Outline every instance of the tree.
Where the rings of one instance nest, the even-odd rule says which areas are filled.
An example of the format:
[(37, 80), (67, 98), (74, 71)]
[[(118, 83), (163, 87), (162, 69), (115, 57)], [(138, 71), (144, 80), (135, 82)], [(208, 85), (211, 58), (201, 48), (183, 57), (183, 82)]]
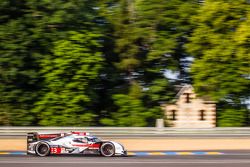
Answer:
[(29, 113), (29, 109), (30, 110), (34, 101), (38, 97), (39, 82), (37, 60), (39, 57), (36, 51), (36, 47), (33, 42), (33, 38), (30, 31), (35, 30), (29, 26), (33, 23), (28, 23), (27, 15), (28, 6), (26, 5), (26, 1), (7, 1), (3, 0), (0, 5), (0, 24), (1, 22), (0, 29), (0, 78), (0, 125), (31, 125), (35, 119), (33, 115)]
[(195, 60), (191, 68), (192, 76), (195, 88), (198, 93), (202, 95), (208, 95), (215, 100), (219, 101), (218, 108), (223, 107), (222, 103), (230, 104), (231, 108), (225, 108), (225, 110), (220, 113), (219, 125), (223, 126), (234, 125), (244, 125), (242, 124), (237, 124), (237, 122), (246, 122), (247, 117), (242, 116), (237, 119), (230, 119), (233, 112), (236, 112), (232, 115), (236, 115), (242, 113), (243, 111), (248, 112), (246, 106), (242, 106), (242, 102), (249, 97), (249, 88), (250, 84), (249, 75), (249, 64), (250, 60), (249, 43), (249, 32), (246, 31), (246, 27), (249, 27), (249, 20), (250, 4), (244, 0), (236, 1), (223, 1), (225, 0), (216, 1), (206, 0), (200, 9), (197, 16), (193, 17), (194, 22), (197, 22), (196, 27), (190, 39), (190, 43), (186, 45), (190, 54), (195, 55)]
[[(116, 107), (111, 110), (110, 115), (106, 113), (106, 117), (112, 117), (115, 121), (117, 117), (116, 110), (118, 108), (121, 117), (129, 121), (128, 113), (134, 105), (141, 106), (135, 113), (141, 112), (141, 119), (144, 119), (144, 125), (154, 125), (156, 118), (162, 117), (162, 112), (160, 108), (161, 102), (169, 100), (174, 94), (173, 83), (169, 82), (164, 76), (166, 69), (184, 72), (184, 66), (179, 64), (182, 58), (186, 56), (183, 52), (183, 46), (187, 37), (191, 30), (189, 23), (189, 17), (195, 13), (195, 9), (197, 5), (196, 1), (189, 1), (185, 2), (179, 1), (172, 1), (152, 0), (148, 1), (126, 0), (113, 1), (109, 0), (103, 0), (101, 4), (101, 13), (106, 20), (106, 24), (110, 27), (109, 31), (111, 35), (107, 38), (114, 47), (113, 52), (106, 52), (106, 56), (113, 62), (114, 68), (117, 73), (117, 77), (114, 83), (114, 88), (110, 94)], [(130, 92), (136, 84), (138, 88), (141, 96), (131, 98)], [(122, 96), (124, 100), (117, 98)], [(107, 118), (103, 122), (108, 123)]]
[(114, 102), (117, 107), (117, 111), (113, 113), (112, 112), (111, 118), (105, 118), (101, 120), (103, 124), (107, 125), (118, 126), (146, 126), (148, 121), (144, 121), (148, 118), (152, 117), (153, 115), (151, 114), (154, 114), (147, 111), (147, 110), (140, 99), (143, 94), (142, 95), (141, 89), (139, 84), (134, 82), (132, 86), (131, 86), (128, 94), (114, 94), (113, 97)]
[[(143, 83), (146, 88), (144, 102), (146, 108), (150, 108), (152, 113), (158, 117), (162, 117), (161, 112), (162, 114), (161, 108), (159, 107), (162, 102), (167, 102), (174, 97), (175, 93), (174, 85), (184, 83), (189, 83), (188, 72), (187, 72), (189, 64), (183, 61), (190, 56), (186, 53), (184, 45), (187, 41), (187, 39), (192, 31), (193, 26), (191, 24), (190, 20), (191, 16), (195, 15), (198, 5), (197, 1), (189, 0), (184, 2), (177, 0), (164, 1), (160, 0), (153, 0), (149, 1), (137, 1), (137, 24), (140, 30), (140, 43), (143, 45), (139, 47), (146, 50), (146, 55), (143, 61)], [(179, 75), (175, 81), (162, 76), (165, 75), (166, 71), (171, 71), (179, 73)], [(155, 119), (150, 121), (151, 125)]]
[(36, 113), (32, 112), (34, 105), (44, 93), (45, 85), (44, 79), (40, 72), (44, 68), (42, 64), (43, 61), (48, 59), (54, 52), (54, 44), (58, 41), (68, 39), (68, 31), (75, 31), (88, 29), (97, 23), (95, 23), (96, 12), (94, 8), (95, 1), (76, 0), (74, 1), (48, 0), (34, 0), (30, 1), (22, 0), (2, 0), (0, 6), (0, 56), (0, 113), (0, 120), (10, 119), (7, 121), (1, 121), (0, 124), (17, 125), (36, 125), (38, 121)]
[(101, 63), (102, 61), (101, 52), (99, 52), (101, 46), (98, 40), (101, 37), (97, 33), (84, 31), (77, 32), (73, 31), (69, 31), (70, 36), (69, 39), (61, 40), (54, 42), (55, 47), (53, 56), (48, 59), (44, 59), (42, 63), (44, 78), (45, 76), (46, 89), (43, 96), (40, 101), (36, 103), (35, 112), (39, 113), (40, 125), (67, 126), (80, 126), (95, 125), (93, 121), (95, 114), (91, 108), (95, 99), (95, 93), (92, 85), (99, 76), (99, 72), (102, 67)]

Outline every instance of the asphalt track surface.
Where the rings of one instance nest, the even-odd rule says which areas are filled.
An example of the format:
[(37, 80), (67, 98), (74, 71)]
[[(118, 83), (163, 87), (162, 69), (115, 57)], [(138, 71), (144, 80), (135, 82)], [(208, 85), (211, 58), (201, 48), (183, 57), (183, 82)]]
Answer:
[(248, 151), (224, 151), (224, 154), (218, 155), (160, 155), (135, 156), (121, 157), (110, 157), (92, 156), (72, 155), (68, 156), (64, 155), (51, 156), (47, 157), (39, 157), (27, 155), (0, 155), (0, 167), (63, 167), (250, 167), (250, 150)]

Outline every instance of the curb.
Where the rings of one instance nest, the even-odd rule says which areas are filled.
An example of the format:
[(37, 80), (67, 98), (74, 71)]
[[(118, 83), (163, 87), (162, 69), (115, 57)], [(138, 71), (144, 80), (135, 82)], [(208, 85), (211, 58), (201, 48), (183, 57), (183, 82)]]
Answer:
[[(167, 156), (176, 155), (221, 155), (225, 153), (221, 152), (204, 152), (200, 151), (188, 152), (170, 152), (165, 151), (161, 152), (128, 152), (128, 155), (138, 156), (142, 156), (157, 155), (163, 155)], [(0, 152), (0, 155), (26, 155), (26, 152), (18, 151), (14, 152)]]
[(179, 152), (181, 151), (175, 152), (169, 152), (163, 151), (165, 152), (128, 152), (128, 155), (142, 156), (155, 155), (221, 155), (225, 153), (219, 152), (206, 152), (198, 151), (200, 152), (194, 151), (196, 152)]

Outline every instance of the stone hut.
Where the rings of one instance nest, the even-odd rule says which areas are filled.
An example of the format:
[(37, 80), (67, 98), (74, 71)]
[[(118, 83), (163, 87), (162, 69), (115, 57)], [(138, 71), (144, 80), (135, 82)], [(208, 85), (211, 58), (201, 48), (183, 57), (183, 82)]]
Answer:
[(165, 116), (165, 120), (168, 125), (173, 127), (180, 128), (211, 128), (216, 126), (216, 105), (214, 101), (205, 100), (202, 98), (197, 97), (192, 86), (190, 85), (184, 85), (179, 92), (176, 97), (176, 102), (173, 104), (167, 104), (163, 106)]

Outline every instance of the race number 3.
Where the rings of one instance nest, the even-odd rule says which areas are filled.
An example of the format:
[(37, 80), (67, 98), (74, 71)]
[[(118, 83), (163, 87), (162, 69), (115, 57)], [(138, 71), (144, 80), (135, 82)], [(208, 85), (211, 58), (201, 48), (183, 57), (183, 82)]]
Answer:
[(61, 152), (61, 148), (51, 148), (50, 150), (51, 154), (60, 154)]

